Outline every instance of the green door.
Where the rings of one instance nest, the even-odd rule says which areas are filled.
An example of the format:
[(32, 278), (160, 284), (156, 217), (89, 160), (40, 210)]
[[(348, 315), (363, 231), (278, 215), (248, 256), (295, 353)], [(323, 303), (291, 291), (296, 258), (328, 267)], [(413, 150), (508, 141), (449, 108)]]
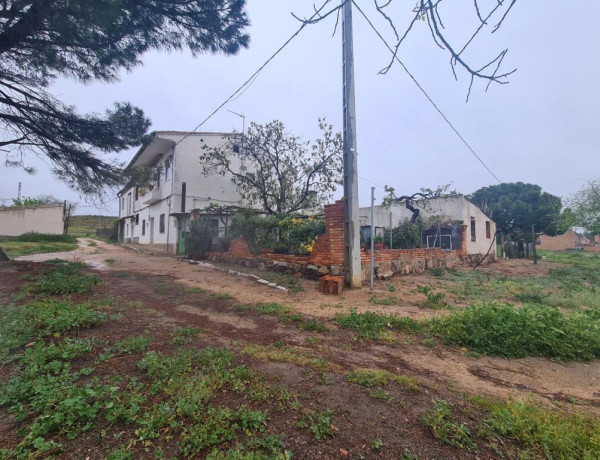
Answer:
[(177, 255), (185, 255), (186, 253), (186, 244), (189, 233), (182, 229), (179, 232)]

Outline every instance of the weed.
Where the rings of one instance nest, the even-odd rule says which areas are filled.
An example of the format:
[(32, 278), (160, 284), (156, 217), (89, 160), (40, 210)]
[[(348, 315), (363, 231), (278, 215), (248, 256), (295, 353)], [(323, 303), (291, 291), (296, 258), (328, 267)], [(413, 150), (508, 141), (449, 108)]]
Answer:
[(379, 438), (377, 438), (370, 443), (371, 448), (374, 450), (380, 450), (383, 446), (383, 441)]
[(393, 397), (386, 391), (381, 388), (376, 388), (369, 393), (369, 396), (375, 399), (383, 400), (384, 401), (388, 403), (392, 402), (393, 401)]
[(106, 460), (133, 460), (133, 453), (129, 451), (124, 447), (126, 446), (122, 446), (118, 449), (114, 450), (110, 452), (106, 458)]
[(191, 293), (189, 294), (196, 293), (206, 293), (207, 291), (207, 290), (200, 287), (186, 287), (185, 289), (185, 293)]
[(481, 305), (468, 307), (461, 312), (447, 317), (431, 320), (431, 330), (448, 342), (471, 348), (478, 352), (493, 356), (512, 357), (540, 356), (563, 360), (588, 360), (600, 356), (600, 308), (575, 312), (568, 314), (561, 313), (558, 309), (536, 305), (528, 305), (519, 309), (511, 305), (496, 303), (489, 303)]
[(416, 454), (414, 454), (407, 449), (405, 449), (401, 456), (400, 455), (399, 460), (418, 460), (418, 455)]
[(97, 304), (88, 303), (82, 304), (75, 304), (69, 301), (49, 298), (41, 300), (32, 301), (18, 307), (10, 306), (0, 310), (0, 349), (7, 353), (12, 348), (21, 346), (34, 339), (51, 336), (59, 336), (69, 332), (96, 325), (106, 320), (106, 314), (96, 310)]
[(317, 440), (322, 440), (328, 437), (333, 437), (335, 428), (332, 424), (332, 419), (333, 411), (329, 408), (320, 412), (307, 411), (302, 418), (298, 420), (297, 425), (303, 428), (310, 427), (312, 433)]
[(419, 322), (410, 318), (400, 317), (393, 315), (382, 315), (370, 312), (362, 313), (358, 313), (353, 309), (349, 315), (338, 315), (335, 320), (341, 327), (355, 331), (359, 340), (379, 340), (386, 339), (386, 334), (388, 334), (393, 330), (397, 330), (407, 332), (421, 332), (424, 326)]
[(458, 423), (452, 420), (450, 406), (446, 401), (439, 399), (435, 399), (433, 408), (421, 415), (421, 420), (432, 432), (434, 436), (446, 444), (456, 447), (471, 450), (475, 448), (469, 428), (463, 423)]
[(57, 295), (80, 294), (89, 294), (93, 286), (100, 282), (100, 278), (96, 275), (85, 275), (81, 273), (83, 265), (79, 263), (69, 263), (56, 266), (40, 274), (34, 287), (37, 292), (42, 294)]
[(210, 295), (213, 297), (219, 299), (227, 300), (234, 299), (234, 298), (231, 294), (227, 293), (214, 293)]
[(391, 292), (395, 292), (397, 290), (394, 284), (389, 284), (388, 287), (388, 291)]
[(171, 343), (175, 345), (185, 345), (191, 342), (193, 338), (200, 336), (201, 329), (196, 327), (191, 326), (189, 327), (185, 327), (177, 329), (173, 334), (173, 337)]
[(386, 385), (391, 381), (395, 382), (407, 389), (413, 391), (419, 391), (420, 389), (416, 379), (414, 377), (410, 377), (403, 375), (397, 375), (387, 371), (378, 369), (357, 369), (348, 373), (347, 380), (354, 383), (368, 387), (381, 387)]
[(124, 353), (131, 354), (135, 352), (141, 353), (146, 350), (152, 341), (152, 337), (145, 335), (138, 336), (132, 336), (117, 342), (114, 345), (115, 350), (120, 353)]
[(491, 438), (495, 434), (506, 436), (523, 444), (534, 455), (541, 450), (546, 458), (553, 459), (596, 458), (600, 448), (600, 426), (596, 420), (577, 414), (564, 413), (539, 406), (531, 402), (519, 401), (499, 402), (479, 401), (489, 412), (489, 416), (480, 424), (479, 433), (482, 437)]
[(427, 299), (424, 305), (427, 307), (437, 309), (442, 309), (447, 308), (447, 304), (444, 299), (445, 298), (445, 294), (441, 292), (435, 293), (431, 287), (427, 285), (417, 285), (417, 291), (421, 293), (425, 294)]
[(433, 276), (440, 277), (444, 275), (445, 273), (445, 269), (440, 267), (437, 267), (429, 269), (428, 273), (432, 274)]
[(315, 319), (303, 321), (298, 325), (298, 328), (305, 331), (324, 332), (328, 332), (329, 328), (325, 324)]
[(374, 295), (370, 298), (369, 302), (375, 305), (396, 305), (398, 304), (398, 300), (397, 298), (392, 296), (384, 297), (381, 298)]
[(111, 258), (103, 260), (107, 263), (107, 264), (112, 265), (116, 263), (118, 261), (115, 259)]
[(242, 352), (247, 355), (265, 361), (271, 361), (292, 363), (302, 366), (307, 366), (321, 372), (324, 372), (333, 368), (332, 364), (320, 358), (316, 357), (311, 354), (288, 347), (281, 347), (277, 349), (261, 345), (251, 345), (244, 348)]

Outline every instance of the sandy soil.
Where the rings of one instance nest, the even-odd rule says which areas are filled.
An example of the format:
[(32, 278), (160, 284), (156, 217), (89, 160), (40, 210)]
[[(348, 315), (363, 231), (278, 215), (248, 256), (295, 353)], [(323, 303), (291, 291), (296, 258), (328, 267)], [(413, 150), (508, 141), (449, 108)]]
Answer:
[[(366, 345), (350, 352), (335, 346), (339, 332), (331, 322), (330, 327), (336, 332), (327, 339), (339, 359), (353, 365), (368, 365), (376, 361), (392, 368), (399, 363), (412, 371), (429, 379), (437, 384), (473, 393), (503, 397), (532, 395), (538, 399), (552, 403), (574, 402), (580, 410), (600, 414), (600, 361), (569, 363), (565, 364), (537, 358), (510, 360), (484, 357), (475, 359), (461, 349), (442, 347), (429, 348), (418, 343), (410, 343), (411, 339), (391, 345)], [(71, 252), (23, 256), (16, 260), (41, 261), (57, 258), (83, 262), (96, 269), (110, 272), (114, 271), (163, 276), (189, 286), (196, 286), (215, 293), (229, 293), (238, 303), (251, 304), (266, 302), (276, 302), (291, 306), (298, 312), (326, 319), (355, 308), (360, 312), (368, 310), (417, 317), (424, 317), (442, 313), (420, 307), (425, 295), (416, 292), (416, 285), (437, 283), (436, 278), (428, 275), (414, 275), (398, 278), (390, 282), (376, 282), (376, 294), (382, 297), (393, 295), (401, 300), (396, 306), (374, 305), (369, 302), (372, 294), (367, 288), (357, 291), (346, 291), (339, 297), (328, 296), (318, 292), (314, 281), (301, 280), (303, 292), (285, 292), (259, 284), (248, 278), (228, 274), (195, 265), (168, 255), (148, 255), (117, 246), (82, 238), (79, 249)], [(236, 330), (242, 336), (254, 334), (263, 325), (249, 318), (241, 317), (234, 312), (198, 311), (191, 305), (182, 304), (177, 306), (178, 313), (190, 315), (202, 315), (220, 328)], [(550, 264), (541, 261), (537, 266), (525, 261), (506, 260), (481, 268), (521, 276), (540, 276), (547, 273)], [(280, 331), (275, 328), (270, 331), (274, 338)]]

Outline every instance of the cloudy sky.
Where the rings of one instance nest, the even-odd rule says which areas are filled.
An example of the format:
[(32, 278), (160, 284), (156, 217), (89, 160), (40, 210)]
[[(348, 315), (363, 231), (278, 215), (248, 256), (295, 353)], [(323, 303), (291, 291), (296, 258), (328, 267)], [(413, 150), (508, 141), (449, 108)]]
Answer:
[[(596, 58), (600, 43), (597, 20), (600, 15), (600, 2), (587, 2), (585, 9), (559, 0), (518, 0), (501, 29), (492, 35), (489, 29), (469, 48), (466, 58), (475, 67), (483, 65), (506, 47), (509, 51), (504, 63), (505, 70), (518, 69), (507, 85), (493, 85), (485, 93), (485, 83), (475, 81), (469, 102), (465, 103), (470, 77), (458, 68), (455, 81), (447, 53), (436, 46), (425, 23), (418, 22), (401, 49), (400, 58), (490, 169), (503, 182), (523, 181), (537, 184), (550, 193), (564, 197), (578, 190), (587, 180), (600, 176), (598, 153), (600, 142), (600, 68)], [(389, 61), (389, 52), (355, 9), (354, 27), (359, 185), (361, 205), (368, 205), (371, 185), (376, 187), (376, 200), (383, 198), (383, 185), (392, 185), (402, 194), (415, 192), (420, 188), (452, 183), (452, 187), (465, 194), (497, 182), (457, 137), (398, 64), (385, 75), (377, 74)], [(57, 81), (52, 90), (55, 95), (84, 112), (102, 112), (115, 101), (130, 101), (143, 109), (152, 122), (152, 130), (191, 130), (228, 97), (300, 26), (290, 13), (305, 17), (313, 14), (312, 3), (298, 0), (248, 0), (251, 46), (234, 57), (203, 55), (193, 59), (188, 53), (147, 53), (143, 66), (130, 73), (123, 73), (120, 82), (83, 85), (71, 80)], [(341, 33), (332, 36), (336, 17), (305, 28), (241, 95), (202, 126), (201, 131), (241, 131), (243, 120), (226, 109), (245, 115), (246, 123), (282, 120), (290, 132), (309, 140), (318, 135), (317, 118), (324, 117), (340, 131), (342, 127), (341, 52)], [(46, 194), (79, 203), (78, 214), (117, 214), (117, 200), (109, 197), (105, 206), (95, 207), (53, 178), (45, 161), (31, 156), (25, 160), (39, 170), (33, 177), (17, 169), (0, 167), (0, 199), (16, 198), (18, 183), (22, 182), (25, 197)], [(448, 39), (460, 49), (477, 25), (473, 1), (445, 1), (440, 8)], [(414, 1), (394, 0), (390, 13), (400, 31), (408, 25)], [(393, 32), (376, 11), (371, 0), (357, 0), (388, 40), (393, 41)], [(135, 149), (118, 155), (122, 161), (129, 161)]]

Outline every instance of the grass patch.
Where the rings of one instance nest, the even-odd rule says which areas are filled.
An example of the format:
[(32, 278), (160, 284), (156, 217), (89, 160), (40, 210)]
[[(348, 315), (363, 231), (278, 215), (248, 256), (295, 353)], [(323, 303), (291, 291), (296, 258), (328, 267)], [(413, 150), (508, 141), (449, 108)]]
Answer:
[(387, 341), (387, 336), (391, 331), (395, 330), (414, 333), (423, 331), (423, 327), (421, 323), (410, 318), (400, 317), (393, 315), (382, 315), (370, 312), (362, 313), (358, 313), (354, 310), (348, 315), (338, 315), (335, 321), (342, 327), (354, 331), (358, 340), (382, 340)]
[(324, 332), (330, 331), (329, 330), (326, 325), (316, 319), (305, 320), (300, 314), (294, 312), (291, 308), (281, 304), (272, 302), (267, 303), (262, 303), (248, 307), (236, 306), (238, 310), (249, 309), (253, 310), (262, 315), (274, 316), (284, 323), (297, 323), (299, 329), (307, 331)]
[(34, 285), (34, 289), (41, 294), (58, 295), (81, 294), (87, 294), (91, 293), (92, 287), (100, 282), (100, 278), (96, 275), (86, 275), (81, 272), (85, 265), (75, 262), (68, 262), (63, 264), (58, 264), (50, 270), (47, 270), (40, 274), (37, 281)]
[(9, 258), (13, 258), (27, 255), (45, 253), (62, 252), (71, 251), (77, 249), (77, 244), (73, 243), (51, 242), (47, 243), (43, 242), (30, 242), (8, 241), (0, 240), (0, 245)]
[(594, 310), (577, 311), (569, 314), (564, 314), (557, 309), (535, 305), (529, 305), (522, 308), (516, 308), (512, 305), (496, 303), (488, 303), (480, 305), (468, 307), (461, 312), (445, 317), (431, 320), (429, 324), (432, 332), (443, 338), (446, 342), (468, 347), (480, 353), (494, 356), (511, 357), (539, 356), (563, 360), (588, 360), (600, 356), (600, 306)]
[(582, 415), (552, 410), (538, 405), (530, 401), (513, 401), (503, 402), (479, 401), (489, 413), (488, 417), (480, 424), (479, 435), (488, 439), (493, 439), (498, 434), (519, 442), (532, 457), (544, 457), (550, 459), (590, 459), (597, 458), (600, 451), (600, 425), (599, 420), (586, 417)]
[(398, 300), (396, 297), (392, 296), (382, 297), (377, 297), (376, 295), (372, 295), (369, 301), (371, 304), (378, 305), (396, 305), (398, 304)]
[(449, 305), (445, 302), (445, 294), (441, 292), (434, 292), (431, 286), (425, 285), (417, 285), (417, 291), (426, 295), (426, 300), (424, 306), (435, 309), (443, 309), (448, 308)]
[(178, 328), (173, 334), (173, 337), (171, 343), (175, 345), (185, 345), (191, 342), (195, 338), (201, 336), (201, 329), (196, 327), (191, 326), (189, 327)]
[(135, 352), (140, 353), (145, 351), (149, 346), (152, 342), (153, 338), (146, 335), (139, 336), (132, 336), (117, 342), (113, 345), (116, 352), (131, 354)]
[(297, 425), (302, 428), (310, 427), (310, 429), (316, 440), (321, 440), (334, 437), (335, 433), (335, 428), (332, 423), (333, 411), (329, 408), (319, 412), (307, 411), (304, 413), (303, 417), (298, 420)]
[(211, 296), (215, 298), (224, 300), (228, 300), (235, 299), (233, 298), (235, 297), (228, 293), (212, 293)]
[(455, 447), (470, 450), (474, 449), (475, 445), (472, 439), (470, 429), (463, 423), (459, 423), (453, 420), (450, 405), (445, 401), (440, 399), (436, 399), (432, 408), (420, 416), (421, 421), (432, 431), (433, 435), (444, 443)]
[(278, 347), (259, 345), (249, 345), (242, 350), (243, 353), (251, 357), (264, 361), (270, 361), (290, 363), (302, 366), (307, 366), (320, 372), (324, 372), (333, 369), (337, 367), (323, 359), (303, 351), (284, 346)]
[(416, 378), (403, 375), (397, 375), (387, 371), (378, 369), (357, 369), (347, 373), (347, 381), (367, 387), (382, 387), (391, 382), (395, 382), (406, 389), (412, 391), (419, 391), (420, 389)]

